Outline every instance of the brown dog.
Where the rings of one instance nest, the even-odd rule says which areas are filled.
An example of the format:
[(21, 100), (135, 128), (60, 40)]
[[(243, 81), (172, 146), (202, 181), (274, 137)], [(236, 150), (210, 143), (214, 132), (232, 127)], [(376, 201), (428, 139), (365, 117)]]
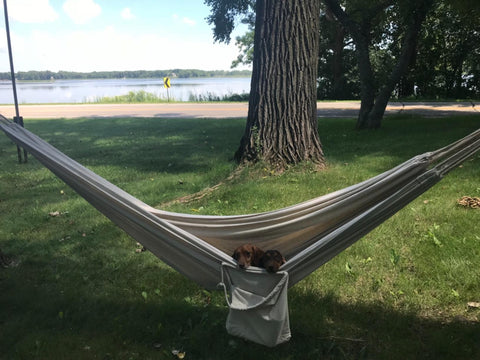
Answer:
[(246, 269), (250, 266), (260, 266), (260, 261), (264, 253), (265, 252), (255, 245), (249, 244), (245, 244), (240, 246), (234, 250), (232, 257), (238, 262), (240, 268)]
[(282, 254), (277, 250), (269, 250), (265, 251), (261, 259), (260, 260), (260, 267), (261, 267), (265, 268), (268, 272), (273, 273), (277, 272), (279, 270), (280, 266), (284, 264), (286, 261)]

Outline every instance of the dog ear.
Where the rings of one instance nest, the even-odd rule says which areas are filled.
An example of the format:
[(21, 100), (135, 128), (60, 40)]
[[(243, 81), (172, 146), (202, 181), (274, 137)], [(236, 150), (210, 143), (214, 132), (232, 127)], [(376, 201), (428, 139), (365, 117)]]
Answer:
[(238, 260), (239, 255), (237, 251), (234, 251), (233, 255), (232, 256), (233, 259)]

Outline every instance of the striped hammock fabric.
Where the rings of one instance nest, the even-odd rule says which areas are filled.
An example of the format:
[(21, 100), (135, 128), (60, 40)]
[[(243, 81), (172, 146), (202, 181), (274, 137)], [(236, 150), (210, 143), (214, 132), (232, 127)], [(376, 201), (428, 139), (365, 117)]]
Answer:
[(156, 209), (142, 202), (83, 166), (19, 125), (0, 116), (0, 127), (13, 142), (24, 148), (101, 212), (167, 264), (205, 288), (214, 289), (220, 281), (222, 264), (235, 267), (236, 263), (230, 256), (236, 247), (245, 243), (253, 243), (265, 249), (279, 249), (287, 259), (281, 270), (289, 273), (288, 287), (292, 286), (376, 227), (438, 182), (446, 174), (480, 149), (480, 129), (465, 137), (441, 149), (416, 156), (392, 169), (363, 182), (317, 198), (278, 210), (255, 214), (232, 216), (206, 216), (174, 213)]

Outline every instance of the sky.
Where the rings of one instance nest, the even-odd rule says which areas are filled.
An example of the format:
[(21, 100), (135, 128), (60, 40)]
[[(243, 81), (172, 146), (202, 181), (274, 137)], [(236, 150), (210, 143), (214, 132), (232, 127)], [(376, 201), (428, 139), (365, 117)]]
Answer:
[[(14, 61), (15, 71), (44, 70), (57, 71), (61, 70), (82, 72), (120, 70), (153, 70), (176, 69), (229, 70), (231, 63), (238, 55), (238, 49), (235, 45), (235, 36), (243, 34), (246, 30), (245, 26), (239, 24), (232, 36), (231, 44), (214, 43), (212, 30), (206, 19), (211, 9), (200, 0), (8, 0), (7, 4)], [(0, 7), (2, 13), (0, 17), (0, 72), (10, 71), (2, 0)]]

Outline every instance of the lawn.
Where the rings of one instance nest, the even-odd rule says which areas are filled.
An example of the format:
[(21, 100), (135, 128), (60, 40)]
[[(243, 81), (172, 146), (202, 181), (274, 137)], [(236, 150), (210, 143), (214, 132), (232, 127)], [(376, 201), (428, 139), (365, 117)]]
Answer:
[[(0, 249), (14, 261), (14, 266), (0, 269), (0, 359), (175, 359), (172, 350), (186, 352), (185, 359), (480, 359), (480, 267), (480, 209), (464, 208), (456, 203), (463, 196), (480, 197), (480, 152), (446, 176), (441, 182), (362, 239), (289, 290), (290, 319), (293, 337), (290, 342), (270, 349), (229, 336), (224, 329), (228, 311), (222, 292), (206, 292), (147, 252), (137, 252), (140, 246), (30, 156), (28, 164), (17, 164), (17, 150), (5, 136), (0, 135)], [(177, 212), (223, 215), (257, 212), (283, 207), (345, 187), (378, 174), (417, 154), (441, 147), (480, 127), (480, 116), (425, 118), (400, 115), (386, 118), (380, 130), (356, 132), (354, 119), (319, 119), (319, 131), (328, 162), (326, 171), (316, 172), (307, 164), (276, 174), (260, 164), (229, 177), (236, 165), (231, 161), (245, 125), (245, 119), (151, 119), (137, 118), (25, 120), (27, 128), (116, 185), (151, 205)], [(181, 203), (174, 201), (218, 184), (223, 184), (200, 198)]]

